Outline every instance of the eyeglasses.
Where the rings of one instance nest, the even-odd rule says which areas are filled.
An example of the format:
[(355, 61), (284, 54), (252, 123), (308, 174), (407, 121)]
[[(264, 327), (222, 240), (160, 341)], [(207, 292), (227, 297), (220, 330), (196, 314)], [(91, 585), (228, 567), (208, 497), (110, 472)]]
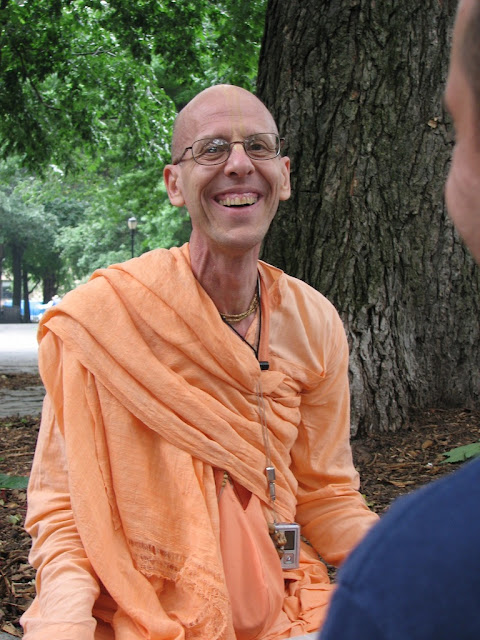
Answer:
[(192, 146), (185, 148), (180, 158), (172, 164), (178, 164), (184, 160), (184, 155), (188, 150), (192, 150), (192, 156), (195, 162), (201, 165), (216, 165), (221, 164), (227, 161), (235, 144), (242, 144), (246, 154), (253, 160), (266, 160), (275, 158), (279, 155), (284, 139), (273, 133), (259, 133), (247, 137), (243, 140), (229, 142), (221, 138), (207, 138), (198, 140), (193, 142)]

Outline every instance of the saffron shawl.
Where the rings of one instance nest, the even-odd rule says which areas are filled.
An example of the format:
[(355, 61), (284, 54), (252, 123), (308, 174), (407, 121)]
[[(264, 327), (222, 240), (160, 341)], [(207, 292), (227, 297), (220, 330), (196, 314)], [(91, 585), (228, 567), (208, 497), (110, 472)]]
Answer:
[[(273, 362), (269, 371), (261, 371), (255, 353), (222, 321), (215, 306), (191, 272), (187, 245), (179, 249), (157, 250), (129, 262), (96, 272), (88, 284), (77, 289), (45, 317), (38, 334), (51, 348), (41, 350), (40, 367), (55, 418), (64, 437), (71, 505), (82, 546), (104, 591), (115, 601), (115, 609), (95, 614), (113, 627), (117, 640), (202, 638), (231, 640), (235, 639), (219, 547), (219, 522), (213, 468), (222, 468), (263, 502), (266, 518), (271, 518), (265, 476), (265, 446), (258, 414), (259, 389), (264, 396), (272, 460), (277, 472), (277, 513), (283, 521), (304, 520), (305, 527), (326, 515), (313, 502), (343, 494), (345, 511), (353, 510), (354, 533), (346, 535), (344, 523), (318, 538), (317, 548), (327, 559), (332, 538), (340, 536), (331, 557), (343, 556), (374, 521), (356, 491), (357, 478), (352, 464), (345, 430), (326, 438), (324, 444), (335, 454), (326, 472), (336, 479), (327, 487), (323, 479), (309, 477), (300, 489), (292, 470), (292, 447), (297, 443), (297, 457), (311, 449), (311, 433), (299, 438), (301, 400), (325, 381), (327, 403), (332, 390), (310, 339), (300, 338), (306, 352), (297, 354), (297, 367), (267, 349), (271, 308), (290, 302), (292, 309), (283, 313), (283, 322), (299, 313), (308, 316), (309, 297), (321, 295), (301, 283), (292, 299), (292, 279), (260, 262), (262, 327), (259, 359)], [(320, 322), (339, 322), (323, 297), (324, 317)], [(348, 413), (348, 396), (335, 402), (335, 412)], [(307, 470), (319, 460), (305, 462)], [(335, 340), (327, 349), (335, 350)]]

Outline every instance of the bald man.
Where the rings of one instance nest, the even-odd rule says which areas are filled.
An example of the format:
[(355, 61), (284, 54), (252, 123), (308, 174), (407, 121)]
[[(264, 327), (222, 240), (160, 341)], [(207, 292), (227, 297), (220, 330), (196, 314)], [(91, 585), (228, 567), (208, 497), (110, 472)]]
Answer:
[(333, 306), (317, 291), (259, 260), (260, 246), (281, 201), (290, 197), (290, 161), (281, 155), (282, 142), (272, 115), (256, 97), (239, 87), (220, 85), (200, 93), (180, 113), (173, 129), (172, 162), (163, 172), (171, 204), (188, 208), (192, 224), (191, 242), (179, 248), (153, 251), (136, 259), (96, 272), (89, 283), (66, 296), (43, 320), (40, 327), (40, 368), (47, 393), (29, 491), (27, 527), (33, 539), (31, 562), (37, 569), (37, 598), (22, 619), (27, 639), (59, 638), (84, 639), (180, 638), (267, 640), (311, 634), (320, 628), (332, 590), (324, 561), (339, 565), (376, 520), (360, 495), (349, 443), (348, 349), (342, 324)]
[[(355, 551), (340, 572), (339, 587), (332, 601), (330, 612), (321, 635), (321, 640), (441, 640), (477, 640), (480, 636), (480, 550), (480, 459), (454, 474), (398, 501)], [(445, 100), (454, 122), (456, 133), (456, 142), (446, 188), (446, 200), (450, 216), (476, 260), (480, 261), (480, 2), (476, 0), (462, 0), (458, 7)]]

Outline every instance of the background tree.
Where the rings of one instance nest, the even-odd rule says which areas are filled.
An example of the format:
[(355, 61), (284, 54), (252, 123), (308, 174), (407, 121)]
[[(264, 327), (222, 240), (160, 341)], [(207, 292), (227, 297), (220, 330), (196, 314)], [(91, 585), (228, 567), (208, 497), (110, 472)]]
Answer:
[[(136, 243), (138, 253), (156, 247), (182, 243), (190, 234), (187, 213), (171, 207), (162, 184), (162, 170), (169, 157), (171, 130), (175, 114), (197, 91), (221, 81), (254, 88), (266, 1), (206, 0), (144, 0), (137, 4), (126, 0), (43, 0), (39, 2), (0, 1), (0, 154), (29, 169), (36, 189), (26, 197), (29, 207), (42, 206), (58, 219), (57, 235), (42, 255), (43, 263), (30, 259), (30, 273), (42, 279), (45, 297), (58, 287), (69, 288), (96, 268), (130, 257), (126, 220), (133, 214), (139, 221)], [(39, 247), (31, 246), (24, 256), (39, 255)], [(80, 214), (73, 220), (63, 214), (76, 210)], [(59, 187), (55, 196), (52, 173), (56, 175)]]
[(391, 429), (406, 425), (409, 408), (415, 407), (467, 406), (478, 401), (480, 382), (479, 354), (480, 281), (478, 271), (452, 228), (443, 203), (443, 191), (452, 145), (453, 130), (442, 105), (456, 0), (412, 0), (408, 2), (357, 0), (291, 0), (269, 0), (259, 71), (258, 92), (272, 110), (287, 141), (286, 151), (292, 161), (293, 198), (282, 206), (265, 243), (264, 257), (323, 292), (337, 306), (344, 320), (351, 348), (352, 430)]
[(52, 245), (57, 225), (57, 219), (52, 214), (46, 213), (42, 205), (28, 206), (16, 192), (8, 194), (0, 189), (0, 233), (4, 240), (6, 262), (10, 267), (13, 277), (13, 289), (12, 302), (13, 306), (20, 307), (22, 299), (24, 304), (24, 315), (28, 320), (30, 316), (29, 309), (29, 281), (34, 272), (51, 266), (51, 255), (49, 251)]
[(65, 184), (59, 177), (59, 171), (47, 170), (41, 180), (20, 167), (17, 161), (11, 159), (0, 164), (0, 232), (6, 244), (6, 266), (13, 280), (13, 305), (19, 306), (21, 296), (24, 301), (24, 317), (29, 318), (27, 306), (28, 296), (37, 285), (41, 284), (44, 302), (48, 302), (58, 291), (58, 287), (65, 283), (65, 272), (57, 245), (57, 237), (62, 227), (74, 225), (81, 219), (85, 204), (69, 194)]
[(43, 0), (39, 2), (2, 0), (0, 15), (0, 147), (5, 155), (18, 154), (29, 167), (43, 167), (52, 160), (64, 168), (75, 167), (85, 158), (78, 153), (85, 150), (93, 157), (112, 156), (113, 148), (125, 165), (165, 158), (172, 121), (176, 111), (201, 89), (216, 82), (226, 81), (252, 87), (255, 78), (257, 57), (262, 32), (265, 0), (238, 3), (234, 0), (196, 0), (143, 0), (140, 4), (125, 0)]

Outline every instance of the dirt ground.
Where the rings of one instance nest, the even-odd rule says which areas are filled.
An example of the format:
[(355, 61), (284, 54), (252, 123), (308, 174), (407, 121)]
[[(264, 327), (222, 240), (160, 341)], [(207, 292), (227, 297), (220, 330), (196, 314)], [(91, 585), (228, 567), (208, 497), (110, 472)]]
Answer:
[[(445, 453), (456, 447), (480, 441), (480, 410), (446, 410), (432, 409), (413, 414), (409, 428), (396, 433), (384, 433), (356, 439), (352, 444), (356, 466), (360, 472), (362, 481), (361, 490), (371, 508), (378, 513), (383, 513), (395, 498), (458, 468), (458, 464), (444, 464)], [(34, 572), (28, 563), (30, 540), (23, 528), (26, 506), (26, 491), (22, 489), (0, 490), (0, 630), (16, 635), (22, 636), (18, 619), (34, 597)], [(28, 476), (31, 464), (39, 425), (39, 416), (5, 418), (0, 421), (0, 474)], [(29, 374), (0, 376), (0, 388), (20, 388), (41, 382), (38, 378)]]

